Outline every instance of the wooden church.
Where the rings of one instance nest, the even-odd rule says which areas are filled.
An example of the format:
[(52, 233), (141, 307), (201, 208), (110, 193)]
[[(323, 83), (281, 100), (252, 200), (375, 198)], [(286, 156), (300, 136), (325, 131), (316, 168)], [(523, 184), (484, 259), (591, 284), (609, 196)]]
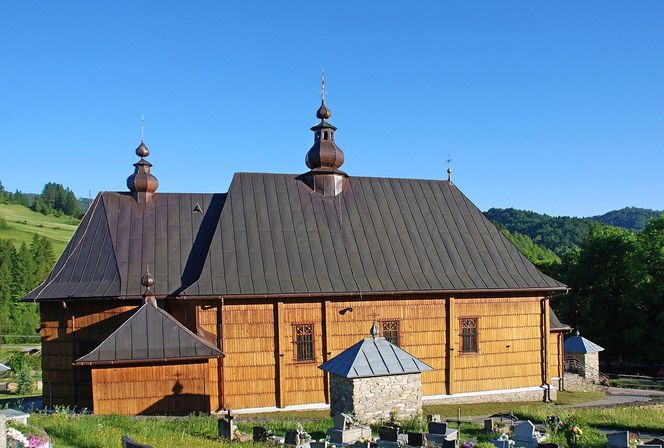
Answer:
[(423, 398), (454, 402), (505, 399), (544, 399), (555, 395), (562, 364), (562, 324), (550, 313), (549, 298), (566, 291), (566, 286), (538, 271), (449, 180), (360, 177), (340, 171), (345, 156), (335, 142), (335, 130), (324, 98), (315, 116), (321, 121), (311, 128), (315, 140), (305, 159), (308, 170), (294, 174), (236, 173), (226, 193), (160, 193), (143, 141), (138, 147), (134, 173), (127, 180), (128, 192), (102, 192), (96, 197), (66, 249), (45, 282), (24, 298), (40, 303), (45, 405), (84, 406), (98, 414), (181, 414), (232, 409), (288, 407), (329, 403), (329, 378), (317, 367), (364, 337), (375, 320), (382, 336), (434, 368), (422, 374)]

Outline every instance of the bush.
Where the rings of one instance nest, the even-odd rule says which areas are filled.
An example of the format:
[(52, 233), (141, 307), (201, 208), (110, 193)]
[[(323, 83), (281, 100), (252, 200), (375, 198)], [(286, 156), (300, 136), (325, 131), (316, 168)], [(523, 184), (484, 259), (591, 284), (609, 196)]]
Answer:
[(33, 380), (31, 370), (29, 364), (26, 364), (19, 370), (17, 375), (18, 391), (19, 394), (27, 394), (32, 392), (33, 388)]
[(0, 230), (8, 230), (9, 228), (9, 226), (6, 221), (2, 218), (0, 218)]
[(25, 367), (30, 367), (30, 361), (29, 357), (25, 354), (21, 352), (13, 352), (5, 364), (10, 368), (11, 368), (13, 372), (17, 373), (21, 371)]

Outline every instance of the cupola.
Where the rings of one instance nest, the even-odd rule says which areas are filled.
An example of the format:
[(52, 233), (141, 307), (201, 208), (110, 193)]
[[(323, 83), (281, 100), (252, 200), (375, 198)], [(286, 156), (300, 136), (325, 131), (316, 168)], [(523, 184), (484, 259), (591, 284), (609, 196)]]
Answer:
[(135, 168), (134, 173), (127, 178), (127, 186), (136, 200), (146, 202), (150, 200), (158, 187), (158, 180), (151, 172), (152, 164), (145, 159), (149, 154), (149, 150), (141, 138), (141, 142), (135, 151), (136, 155), (140, 157), (139, 161), (133, 164)]
[(327, 121), (331, 116), (331, 111), (327, 106), (325, 100), (325, 78), (323, 73), (321, 81), (322, 89), (322, 98), (321, 105), (315, 115), (321, 121), (310, 129), (314, 132), (314, 141), (313, 145), (306, 154), (305, 162), (310, 171), (304, 174), (305, 180), (313, 190), (327, 196), (336, 196), (343, 191), (344, 180), (349, 176), (339, 169), (344, 162), (344, 153), (335, 143), (334, 133), (338, 129)]

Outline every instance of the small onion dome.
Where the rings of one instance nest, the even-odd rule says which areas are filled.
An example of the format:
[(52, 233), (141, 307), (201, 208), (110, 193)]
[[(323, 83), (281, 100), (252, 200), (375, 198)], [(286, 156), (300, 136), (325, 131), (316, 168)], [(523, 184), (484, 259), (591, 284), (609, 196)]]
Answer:
[(128, 177), (127, 182), (127, 186), (130, 191), (134, 193), (154, 193), (157, 189), (159, 184), (157, 178), (151, 174), (151, 170), (152, 164), (143, 158), (149, 156), (149, 150), (145, 144), (142, 141), (135, 151), (138, 156), (141, 157), (139, 161), (134, 164), (135, 170), (133, 174)]
[(142, 276), (141, 281), (142, 286), (146, 287), (147, 288), (151, 288), (154, 284), (154, 278), (150, 272), (147, 272)]
[(147, 157), (149, 154), (149, 150), (147, 146), (145, 145), (143, 141), (141, 141), (140, 145), (137, 147), (135, 151), (136, 155), (142, 158)]
[(318, 119), (325, 120), (329, 119), (331, 116), (331, 111), (326, 105), (324, 100), (323, 100), (321, 105), (317, 111), (316, 116)]

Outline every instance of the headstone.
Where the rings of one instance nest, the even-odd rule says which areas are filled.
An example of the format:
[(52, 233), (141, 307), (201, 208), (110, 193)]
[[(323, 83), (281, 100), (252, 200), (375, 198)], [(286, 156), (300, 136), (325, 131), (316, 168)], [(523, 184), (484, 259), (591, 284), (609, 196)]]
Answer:
[(458, 448), (459, 446), (459, 441), (458, 439), (450, 440), (444, 439), (441, 444), (441, 448)]
[(430, 421), (428, 424), (428, 432), (432, 434), (446, 434), (448, 424), (445, 422), (440, 422)]
[(398, 438), (398, 431), (396, 428), (389, 426), (381, 426), (378, 430), (379, 437), (381, 441), (397, 442)]
[(284, 444), (287, 445), (291, 445), (298, 446), (300, 443), (300, 439), (298, 431), (294, 430), (290, 430), (286, 432), (285, 437)]
[(447, 422), (428, 422), (428, 428), (427, 441), (439, 445), (443, 445), (445, 441), (454, 442), (456, 447), (457, 442), (455, 442), (458, 438), (458, 430), (449, 428)]
[(371, 436), (371, 429), (367, 426), (356, 425), (350, 415), (341, 413), (333, 416), (333, 421), (334, 427), (328, 431), (330, 442), (340, 444), (350, 444), (362, 439), (369, 439)]
[(8, 409), (0, 409), (0, 416), (6, 417), (6, 420), (11, 420), (23, 425), (28, 426), (28, 419), (30, 416), (30, 414), (13, 409), (6, 408)]
[(629, 448), (629, 431), (620, 431), (616, 432), (607, 434), (607, 438), (608, 442), (607, 444), (607, 448)]
[(655, 438), (645, 443), (648, 445), (658, 445), (662, 448), (664, 448), (664, 439), (659, 438)]
[(5, 417), (0, 415), (0, 448), (6, 448), (7, 442), (7, 434), (6, 419)]
[(350, 428), (354, 422), (351, 416), (347, 414), (343, 413), (333, 415), (333, 424), (335, 429), (344, 430)]
[(122, 438), (122, 448), (152, 448), (152, 446), (138, 443), (132, 440), (132, 439), (125, 435), (123, 435)]
[(233, 423), (234, 417), (231, 412), (231, 410), (228, 410), (225, 416), (218, 420), (218, 436), (230, 440), (234, 440), (234, 436), (237, 428), (235, 424)]
[(268, 438), (271, 434), (270, 433), (266, 428), (259, 426), (254, 426), (252, 431), (253, 435), (252, 439), (254, 443), (255, 442), (266, 442)]
[(407, 437), (408, 435), (407, 444), (408, 446), (417, 447), (424, 447), (427, 445), (427, 441), (425, 433), (419, 432), (408, 432)]
[(535, 435), (535, 427), (531, 421), (527, 420), (517, 425), (514, 429), (514, 435), (513, 439), (517, 447), (532, 448), (536, 448), (538, 443), (537, 437)]
[(558, 444), (554, 443), (538, 443), (537, 448), (560, 448)]
[(491, 440), (495, 448), (508, 448), (510, 447), (509, 440), (494, 439), (496, 440)]
[(495, 423), (493, 418), (487, 418), (489, 419), (484, 419), (484, 431), (488, 433), (490, 433), (494, 431), (494, 425)]

